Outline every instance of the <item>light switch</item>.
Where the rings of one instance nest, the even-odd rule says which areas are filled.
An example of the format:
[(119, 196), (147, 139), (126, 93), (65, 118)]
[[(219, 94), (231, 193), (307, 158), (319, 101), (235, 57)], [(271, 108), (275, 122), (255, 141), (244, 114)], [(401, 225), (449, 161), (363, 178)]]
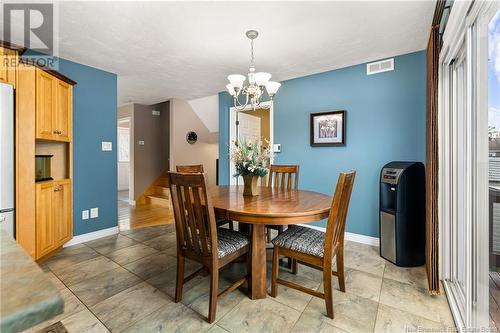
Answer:
[(281, 144), (273, 144), (273, 152), (276, 153), (280, 153), (281, 151)]
[(91, 208), (90, 211), (90, 218), (97, 218), (98, 216), (98, 208)]
[(82, 213), (82, 220), (86, 220), (89, 219), (89, 210), (83, 210)]
[(160, 116), (161, 114), (161, 112), (157, 110), (152, 110), (152, 115), (155, 116)]
[(102, 151), (112, 151), (112, 142), (104, 142), (103, 140), (102, 145)]
[(144, 146), (145, 145), (145, 141), (141, 140), (139, 140), (138, 143), (138, 145)]

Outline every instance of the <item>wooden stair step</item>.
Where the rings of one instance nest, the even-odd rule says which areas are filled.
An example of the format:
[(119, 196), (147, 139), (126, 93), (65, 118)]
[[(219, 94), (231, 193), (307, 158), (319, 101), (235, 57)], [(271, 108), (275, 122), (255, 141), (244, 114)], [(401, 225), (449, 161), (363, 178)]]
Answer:
[(168, 187), (168, 179), (165, 177), (161, 177), (163, 178), (159, 178), (156, 182), (155, 185), (158, 186), (164, 187)]
[(158, 194), (152, 194), (146, 196), (147, 200), (151, 203), (159, 205), (166, 207), (169, 207), (170, 205), (169, 197), (164, 195)]
[(169, 196), (168, 195), (156, 194), (149, 194), (151, 195), (147, 195), (147, 197), (153, 199), (164, 200), (168, 201), (169, 200)]
[(154, 184), (153, 188), (155, 192), (155, 194), (161, 195), (169, 197), (169, 192), (170, 192), (168, 187), (165, 186), (155, 185)]

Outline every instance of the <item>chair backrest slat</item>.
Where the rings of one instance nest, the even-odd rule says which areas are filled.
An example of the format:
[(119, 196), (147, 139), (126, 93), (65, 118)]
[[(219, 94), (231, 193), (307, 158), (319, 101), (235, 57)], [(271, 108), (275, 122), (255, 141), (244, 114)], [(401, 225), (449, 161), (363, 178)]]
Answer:
[(186, 211), (187, 220), (190, 231), (193, 249), (196, 253), (201, 253), (200, 248), (200, 244), (201, 240), (199, 238), (199, 234), (193, 208), (191, 187), (187, 186), (183, 186), (184, 193), (184, 197), (185, 201)]
[(186, 214), (183, 197), (182, 188), (176, 186), (174, 187), (170, 186), (173, 202), (174, 213), (174, 217), (176, 224), (177, 238), (178, 244), (190, 250), (192, 249), (191, 240), (186, 221)]
[(344, 234), (347, 214), (354, 181), (356, 172), (352, 171), (347, 173), (341, 173), (339, 176), (328, 220), (324, 246), (325, 258), (327, 258), (332, 255), (332, 250), (336, 248), (340, 243), (344, 241)]
[(268, 187), (272, 187), (276, 190), (294, 190), (298, 189), (299, 165), (271, 165), (269, 173)]
[(193, 205), (198, 229), (200, 233), (201, 243), (201, 251), (204, 256), (209, 256), (209, 250), (207, 242), (208, 238), (208, 233), (206, 229), (206, 225), (205, 220), (204, 213), (202, 209), (202, 205), (200, 195), (200, 188), (193, 190), (194, 205)]
[(203, 163), (198, 165), (177, 165), (176, 167), (176, 171), (180, 173), (204, 173)]
[(172, 202), (174, 209), (174, 215), (176, 226), (178, 245), (179, 249), (185, 251), (190, 251), (195, 255), (202, 257), (214, 256), (217, 252), (217, 242), (216, 223), (212, 205), (207, 190), (207, 184), (206, 175), (202, 173), (175, 173), (169, 172), (169, 184), (172, 195)]

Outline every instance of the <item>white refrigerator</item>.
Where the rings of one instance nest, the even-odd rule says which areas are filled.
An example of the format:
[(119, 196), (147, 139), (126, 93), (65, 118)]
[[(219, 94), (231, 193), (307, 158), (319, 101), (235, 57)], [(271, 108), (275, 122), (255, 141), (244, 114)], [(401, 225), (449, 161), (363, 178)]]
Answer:
[(14, 134), (14, 91), (13, 86), (6, 84), (0, 83), (0, 227), (15, 239), (15, 176), (14, 167), (15, 163), (14, 148), (15, 143)]

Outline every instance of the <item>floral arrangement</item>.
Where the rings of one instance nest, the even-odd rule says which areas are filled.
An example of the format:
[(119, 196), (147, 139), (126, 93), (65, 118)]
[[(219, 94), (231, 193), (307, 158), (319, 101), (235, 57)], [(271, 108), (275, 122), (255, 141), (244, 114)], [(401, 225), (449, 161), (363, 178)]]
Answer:
[(264, 177), (268, 172), (267, 164), (272, 156), (269, 146), (269, 142), (265, 140), (267, 147), (264, 147), (262, 140), (258, 139), (253, 140), (242, 137), (237, 140), (234, 140), (231, 149), (231, 158), (236, 168), (235, 177), (240, 176), (255, 176)]

